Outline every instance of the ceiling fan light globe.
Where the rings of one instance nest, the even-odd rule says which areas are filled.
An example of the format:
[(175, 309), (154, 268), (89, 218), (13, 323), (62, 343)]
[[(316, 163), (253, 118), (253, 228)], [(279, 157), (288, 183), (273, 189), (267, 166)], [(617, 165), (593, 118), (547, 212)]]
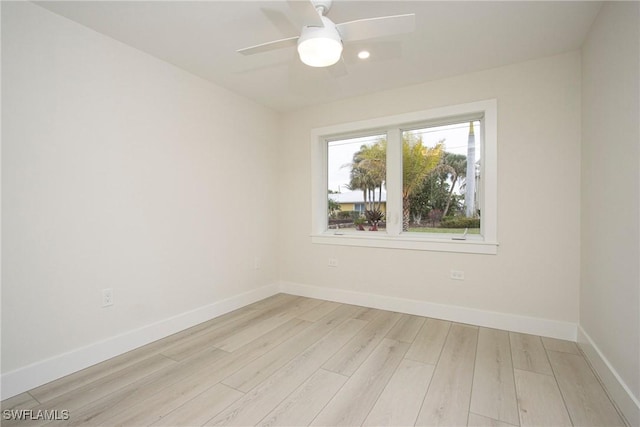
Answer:
[(325, 67), (330, 66), (338, 62), (341, 58), (343, 47), (341, 42), (330, 38), (316, 37), (318, 38), (311, 38), (303, 41), (298, 44), (298, 51), (301, 61), (305, 64), (314, 67)]
[(298, 41), (297, 49), (301, 60), (304, 64), (314, 67), (325, 67), (333, 65), (340, 60), (343, 48), (341, 37), (332, 21), (323, 16), (324, 27), (304, 27)]

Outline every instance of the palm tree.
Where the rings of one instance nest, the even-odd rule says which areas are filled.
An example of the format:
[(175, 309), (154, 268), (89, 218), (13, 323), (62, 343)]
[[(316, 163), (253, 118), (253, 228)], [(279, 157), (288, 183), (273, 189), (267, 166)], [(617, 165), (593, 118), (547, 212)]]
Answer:
[(330, 197), (328, 199), (328, 213), (330, 218), (334, 217), (337, 212), (341, 210), (341, 207), (339, 203)]
[[(351, 167), (350, 182), (347, 186), (350, 190), (363, 190), (365, 206), (365, 210), (379, 210), (381, 205), (382, 193), (382, 188), (386, 179), (386, 140), (381, 139), (374, 144), (361, 146), (360, 150), (354, 154), (352, 162), (342, 167)], [(376, 193), (376, 189), (378, 189), (378, 199), (377, 204), (375, 199)]]
[[(410, 198), (413, 193), (418, 190), (427, 176), (434, 171), (440, 161), (443, 151), (442, 142), (431, 148), (423, 146), (422, 139), (410, 133), (406, 133), (403, 137), (403, 189), (402, 193), (403, 201), (403, 232), (408, 230), (410, 218)], [(351, 167), (351, 180), (348, 187), (353, 190), (358, 189), (363, 190), (366, 204), (369, 198), (368, 211), (380, 210), (382, 194), (382, 188), (386, 180), (386, 153), (387, 143), (386, 139), (381, 139), (373, 145), (363, 145), (359, 151), (354, 154), (353, 161), (344, 167)], [(375, 199), (376, 188), (380, 190), (377, 205)]]
[[(371, 204), (368, 210), (379, 210), (381, 205), (382, 193), (382, 188), (386, 180), (386, 140), (381, 139), (374, 144), (370, 145), (363, 145), (358, 153), (353, 158), (357, 157), (357, 167), (364, 171), (369, 181), (369, 189), (371, 193)], [(376, 204), (375, 197), (376, 189), (378, 189), (378, 200)]]
[(442, 163), (437, 168), (450, 175), (451, 183), (445, 208), (442, 216), (445, 217), (449, 210), (454, 190), (458, 179), (464, 179), (466, 172), (466, 156), (459, 154), (445, 152), (442, 158)]
[(405, 132), (403, 135), (403, 161), (402, 165), (403, 177), (403, 188), (402, 192), (403, 202), (403, 231), (408, 231), (410, 220), (410, 211), (411, 195), (415, 192), (419, 190), (425, 178), (436, 169), (440, 161), (443, 151), (443, 144), (439, 143), (434, 147), (424, 147), (421, 137), (411, 133)]
[(359, 168), (352, 163), (342, 166), (344, 167), (351, 166), (350, 178), (350, 182), (345, 187), (352, 191), (362, 190), (365, 207), (366, 207), (368, 198), (368, 180), (365, 171)]

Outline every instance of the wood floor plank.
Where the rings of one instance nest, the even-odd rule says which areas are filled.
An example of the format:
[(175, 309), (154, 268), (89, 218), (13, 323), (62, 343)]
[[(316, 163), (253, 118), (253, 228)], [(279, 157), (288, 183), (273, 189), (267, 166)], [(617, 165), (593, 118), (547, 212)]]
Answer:
[[(170, 372), (160, 372), (131, 385), (129, 389), (116, 392), (82, 409), (79, 413), (75, 413), (73, 419), (78, 421), (79, 425), (94, 423), (98, 424), (106, 422), (112, 417), (117, 417), (128, 408), (155, 395), (171, 388), (180, 381), (189, 381), (189, 377), (201, 382), (201, 370), (211, 374), (207, 379), (212, 383), (217, 382), (234, 372), (245, 364), (275, 347), (285, 340), (290, 338), (289, 333), (296, 333), (305, 329), (309, 323), (299, 319), (295, 319), (232, 353), (227, 353), (214, 348), (201, 352), (177, 364)], [(163, 413), (158, 415), (164, 415), (171, 410), (174, 406)]]
[(624, 422), (617, 412), (597, 378), (584, 358), (580, 355), (563, 352), (548, 351), (549, 359), (572, 421), (575, 425), (586, 426), (625, 426)]
[(487, 417), (478, 414), (470, 413), (469, 416), (468, 427), (514, 427), (518, 425), (509, 424), (504, 422)]
[(519, 408), (520, 421), (522, 427), (532, 426), (571, 426), (571, 420), (563, 401), (554, 377), (547, 375), (524, 370), (514, 369)]
[(107, 375), (96, 381), (87, 384), (72, 391), (47, 402), (43, 405), (54, 407), (60, 407), (71, 410), (82, 407), (87, 402), (93, 401), (97, 398), (111, 393), (119, 389), (123, 388), (136, 381), (171, 367), (175, 366), (175, 362), (161, 355), (155, 355), (126, 368)]
[(380, 343), (327, 405), (310, 424), (317, 426), (346, 426), (361, 425), (365, 419), (391, 377), (402, 360), (409, 346), (408, 344), (384, 338)]
[(305, 313), (298, 313), (297, 317), (304, 320), (315, 322), (319, 320), (331, 312), (342, 306), (342, 304), (330, 301), (323, 301), (322, 303)]
[(437, 363), (452, 322), (429, 318), (426, 321), (419, 331), (407, 354), (407, 358), (428, 364), (435, 364)]
[(251, 304), (246, 307), (250, 309), (255, 309), (264, 311), (269, 310), (273, 308), (283, 307), (288, 305), (294, 303), (301, 298), (297, 296), (289, 294), (283, 293), (279, 293)]
[[(107, 375), (123, 369), (156, 355), (168, 347), (182, 343), (210, 329), (216, 325), (234, 321), (239, 317), (251, 315), (255, 311), (243, 308), (203, 323), (133, 350), (54, 381), (31, 390), (34, 397), (42, 403), (49, 401), (63, 394), (95, 381)], [(199, 346), (198, 351), (202, 350), (203, 346)]]
[(125, 368), (152, 356), (156, 354), (155, 351), (147, 354), (139, 352), (123, 355), (92, 366), (62, 378), (39, 387), (31, 391), (41, 402), (46, 402), (89, 383), (96, 381), (111, 373)]
[(365, 421), (363, 425), (368, 426), (405, 426), (414, 424), (427, 391), (435, 366), (426, 364), (408, 359), (404, 359), (400, 364), (383, 391)]
[(543, 374), (553, 375), (551, 367), (549, 363), (545, 349), (539, 336), (510, 332), (509, 335), (514, 368), (523, 370), (527, 370)]
[(380, 314), (380, 310), (373, 308), (371, 308), (363, 307), (361, 312), (355, 317), (360, 320), (371, 321), (373, 320)]
[(201, 426), (243, 396), (243, 393), (221, 384), (217, 384), (210, 388), (158, 420), (150, 425), (171, 427), (180, 426)]
[(70, 412), (70, 419), (66, 421), (56, 421), (45, 425), (48, 427), (71, 427), (76, 426), (81, 427), (99, 425), (93, 421), (93, 416), (99, 417), (104, 411), (108, 411), (122, 402), (126, 403), (130, 399), (135, 399), (137, 392), (143, 388), (147, 381), (141, 380), (133, 383), (129, 386), (118, 390), (110, 394), (88, 404), (79, 409)]
[(26, 392), (17, 395), (11, 398), (3, 400), (0, 405), (0, 409), (5, 410), (30, 409), (35, 407), (40, 404), (33, 396)]
[[(168, 367), (176, 364), (176, 362), (161, 355), (156, 355), (123, 369), (104, 376), (97, 380), (82, 386), (32, 408), (34, 411), (43, 410), (66, 410), (75, 415), (79, 409), (115, 392), (119, 390), (125, 389), (131, 384), (139, 380), (147, 377)], [(24, 422), (9, 420), (3, 422), (3, 426), (24, 425)], [(36, 422), (30, 423), (28, 425), (43, 425), (47, 420), (40, 420)]]
[[(211, 361), (210, 365), (196, 370), (190, 370), (184, 373), (184, 376), (177, 381), (172, 381), (168, 387), (160, 381), (145, 388), (145, 392), (139, 393), (124, 404), (119, 404), (107, 416), (100, 419), (100, 424), (124, 426), (133, 426), (148, 425), (156, 422), (174, 410), (192, 400), (218, 383), (221, 377), (218, 367), (225, 364), (223, 363), (232, 356), (218, 351), (219, 359)], [(94, 421), (98, 421), (97, 417)]]
[(288, 363), (237, 401), (206, 425), (254, 425), (260, 421), (291, 393), (309, 378), (328, 359), (365, 326), (366, 322), (355, 319), (348, 319), (333, 329), (324, 337)]
[(233, 339), (235, 334), (241, 334), (241, 338), (236, 338), (236, 345), (232, 348), (228, 348), (229, 352), (238, 346), (245, 344), (248, 338), (255, 337), (255, 331), (260, 328), (260, 324), (268, 319), (281, 315), (286, 312), (289, 307), (294, 306), (301, 298), (283, 294), (279, 294), (266, 300), (250, 305), (251, 309), (244, 308), (239, 310), (239, 314), (226, 316), (208, 323), (208, 327), (191, 336), (163, 349), (162, 354), (178, 361), (183, 360), (198, 352), (217, 345), (222, 347), (227, 339)]
[(247, 392), (266, 379), (287, 363), (327, 334), (333, 329), (356, 313), (357, 309), (352, 306), (343, 306), (330, 312), (301, 333), (294, 335), (277, 347), (248, 363), (231, 375), (223, 380), (224, 384), (243, 392)]
[(553, 351), (569, 353), (579, 355), (581, 355), (576, 343), (569, 341), (546, 337), (542, 337), (542, 341), (544, 346), (546, 350)]
[(237, 316), (232, 316), (222, 319), (218, 322), (211, 323), (209, 327), (178, 341), (174, 343), (168, 343), (162, 350), (162, 354), (177, 361), (184, 360), (192, 356), (196, 353), (213, 347), (213, 340), (231, 333), (236, 329), (240, 330), (244, 326), (248, 325), (252, 320), (260, 318), (261, 312), (256, 310), (243, 310), (243, 312)]
[(293, 303), (287, 311), (287, 315), (288, 314), (294, 317), (298, 317), (303, 316), (323, 304), (323, 300), (311, 298), (305, 298), (301, 297)]
[(406, 314), (402, 314), (395, 326), (389, 332), (386, 337), (401, 342), (412, 343), (421, 328), (425, 322), (427, 318)]
[(300, 426), (309, 424), (344, 384), (347, 381), (348, 377), (321, 369), (316, 372), (272, 411), (258, 424), (262, 426)]
[(434, 373), (430, 385), (415, 425), (462, 426), (467, 425), (475, 358), (478, 335), (478, 328), (459, 324), (452, 324), (439, 360)]
[[(70, 422), (64, 424), (71, 426), (100, 425), (117, 425), (116, 420), (135, 416), (130, 408), (140, 409), (139, 403), (167, 390), (187, 376), (195, 372), (207, 369), (213, 363), (229, 354), (217, 349), (212, 349), (200, 353), (184, 362), (175, 362), (171, 369), (160, 370), (130, 383), (127, 387), (123, 387), (108, 394), (103, 395), (97, 400), (93, 400), (88, 404), (72, 411)], [(143, 409), (143, 415), (150, 413)], [(118, 425), (125, 425), (123, 422)]]
[(256, 359), (291, 339), (291, 337), (297, 336), (312, 327), (313, 323), (296, 318), (294, 318), (262, 335), (258, 338), (248, 343), (232, 352), (233, 357), (231, 359), (230, 366), (234, 371)]
[(377, 316), (368, 322), (368, 324), (350, 341), (338, 352), (330, 359), (326, 362), (323, 368), (343, 375), (350, 376), (358, 369), (363, 362), (391, 329), (397, 323), (401, 316), (399, 313), (384, 311), (379, 311)]
[(257, 320), (251, 324), (239, 330), (218, 339), (214, 339), (211, 343), (213, 346), (228, 352), (232, 352), (257, 338), (294, 318), (294, 316), (292, 316), (287, 313), (281, 313), (270, 317)]
[(470, 410), (471, 412), (511, 424), (518, 424), (519, 420), (513, 370), (508, 332), (481, 327), (479, 330)]

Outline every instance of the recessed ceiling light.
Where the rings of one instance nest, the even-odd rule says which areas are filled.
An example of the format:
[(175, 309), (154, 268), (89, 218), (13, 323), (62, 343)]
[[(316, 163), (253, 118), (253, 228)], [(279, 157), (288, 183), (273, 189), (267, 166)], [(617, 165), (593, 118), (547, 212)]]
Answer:
[(358, 52), (358, 58), (362, 59), (366, 59), (370, 57), (370, 52), (365, 50)]

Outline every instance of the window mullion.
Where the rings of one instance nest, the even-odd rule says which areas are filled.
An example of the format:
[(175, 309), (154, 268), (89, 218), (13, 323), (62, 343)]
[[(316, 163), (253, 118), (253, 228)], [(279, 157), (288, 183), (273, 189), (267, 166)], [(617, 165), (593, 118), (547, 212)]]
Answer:
[(399, 236), (402, 229), (402, 152), (401, 131), (399, 127), (388, 128), (387, 137), (387, 186), (387, 215), (386, 224), (388, 236)]

